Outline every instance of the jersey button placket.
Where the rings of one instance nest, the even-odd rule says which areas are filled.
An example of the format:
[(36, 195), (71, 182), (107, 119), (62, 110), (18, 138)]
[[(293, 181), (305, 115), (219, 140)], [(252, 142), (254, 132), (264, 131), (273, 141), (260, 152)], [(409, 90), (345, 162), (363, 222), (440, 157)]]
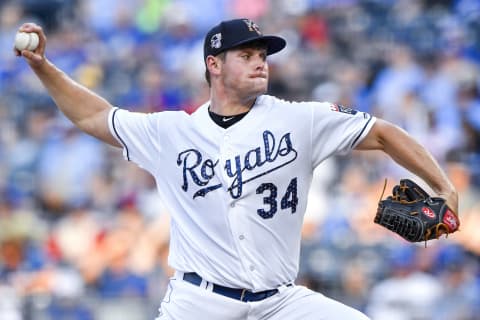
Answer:
[[(250, 262), (245, 254), (245, 251), (248, 251), (248, 242), (243, 230), (239, 230), (235, 228), (244, 224), (235, 223), (239, 216), (235, 216), (239, 213), (236, 199), (230, 199), (230, 212), (229, 217), (233, 220), (231, 224), (233, 229), (232, 232), (236, 235), (238, 252), (240, 256), (244, 262), (244, 269), (251, 272), (255, 271), (254, 265)], [(231, 145), (232, 142), (229, 134), (225, 134), (223, 137), (222, 153), (222, 157), (226, 160), (228, 159), (233, 160), (234, 156), (233, 148)], [(226, 171), (224, 171), (225, 179), (229, 182), (230, 177), (226, 176)]]
[[(231, 138), (229, 134), (225, 134), (223, 137), (223, 143), (221, 143), (220, 158), (223, 164), (224, 163), (228, 160), (232, 160), (233, 156), (233, 149), (231, 145)], [(230, 179), (229, 178), (225, 169), (223, 169), (222, 171), (222, 175), (226, 181), (227, 180)]]
[(241, 221), (242, 213), (238, 205), (236, 207), (237, 201), (234, 201), (229, 204), (232, 208), (229, 215), (231, 230), (234, 237), (234, 241), (236, 244), (238, 254), (247, 276), (249, 278), (253, 281), (253, 279), (249, 273), (253, 273), (256, 269), (253, 263), (249, 258), (249, 249), (250, 243), (248, 234), (245, 233), (245, 221)]
[(226, 152), (227, 157), (229, 157), (231, 155), (232, 149), (229, 143), (230, 139), (230, 137), (227, 133), (225, 136), (224, 134), (223, 143), (224, 149)]

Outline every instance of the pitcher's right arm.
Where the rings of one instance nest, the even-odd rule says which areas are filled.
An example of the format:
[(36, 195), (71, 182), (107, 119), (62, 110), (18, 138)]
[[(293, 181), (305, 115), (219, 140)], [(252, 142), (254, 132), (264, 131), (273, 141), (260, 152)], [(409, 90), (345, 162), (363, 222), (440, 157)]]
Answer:
[(109, 144), (118, 147), (122, 147), (117, 140), (110, 132), (108, 125), (108, 115), (113, 106), (103, 98), (76, 82), (50, 62), (45, 56), (46, 37), (41, 27), (33, 23), (26, 23), (19, 28), (18, 32), (34, 32), (38, 34), (39, 38), (39, 46), (33, 51), (24, 50), (20, 51), (15, 49), (15, 54), (26, 59), (31, 68), (45, 87), (57, 106), (73, 124), (86, 133), (95, 137)]

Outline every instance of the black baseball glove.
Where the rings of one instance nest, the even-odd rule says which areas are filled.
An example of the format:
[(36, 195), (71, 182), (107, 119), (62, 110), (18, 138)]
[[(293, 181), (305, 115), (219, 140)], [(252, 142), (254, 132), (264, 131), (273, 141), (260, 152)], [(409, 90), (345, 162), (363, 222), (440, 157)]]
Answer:
[(447, 205), (445, 199), (438, 197), (432, 197), (414, 182), (408, 179), (402, 179), (399, 184), (394, 187), (391, 195), (384, 200), (380, 200), (374, 222), (398, 234), (409, 242), (417, 242), (426, 241), (432, 239), (437, 239), (443, 234), (447, 234), (452, 233), (458, 230), (460, 223), (458, 216)]

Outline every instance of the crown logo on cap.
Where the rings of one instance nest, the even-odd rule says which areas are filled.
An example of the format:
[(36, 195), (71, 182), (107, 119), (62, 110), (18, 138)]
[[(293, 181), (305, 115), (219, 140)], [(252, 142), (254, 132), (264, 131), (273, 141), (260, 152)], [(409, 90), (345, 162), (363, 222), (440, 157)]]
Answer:
[(260, 30), (260, 29), (256, 23), (249, 19), (243, 19), (243, 20), (246, 24), (250, 32), (254, 31), (258, 34), (260, 35), (262, 34)]
[(211, 48), (217, 49), (221, 48), (222, 44), (222, 35), (221, 33), (217, 33), (212, 36), (210, 42)]

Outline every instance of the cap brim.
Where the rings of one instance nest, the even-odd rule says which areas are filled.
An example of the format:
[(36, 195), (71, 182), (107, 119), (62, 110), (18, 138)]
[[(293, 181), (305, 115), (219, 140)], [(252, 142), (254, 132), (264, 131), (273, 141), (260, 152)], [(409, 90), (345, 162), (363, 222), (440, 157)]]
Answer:
[(280, 37), (276, 36), (265, 36), (262, 38), (266, 39), (267, 43), (267, 54), (270, 55), (278, 52), (282, 50), (286, 47), (286, 40)]
[(273, 36), (268, 35), (264, 36), (260, 36), (242, 41), (237, 43), (233, 46), (225, 50), (230, 50), (235, 48), (236, 47), (241, 46), (247, 44), (251, 42), (260, 41), (264, 41), (267, 46), (267, 55), (270, 55), (278, 52), (285, 48), (286, 44), (286, 40), (280, 37), (276, 36)]

